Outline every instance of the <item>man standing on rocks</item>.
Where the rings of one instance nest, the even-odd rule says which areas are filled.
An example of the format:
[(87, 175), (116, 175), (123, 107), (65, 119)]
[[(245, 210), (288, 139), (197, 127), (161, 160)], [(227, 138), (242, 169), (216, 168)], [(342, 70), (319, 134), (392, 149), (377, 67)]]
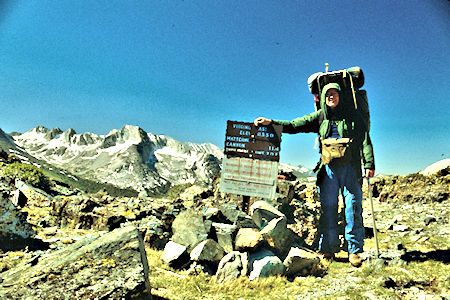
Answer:
[(375, 169), (373, 149), (366, 122), (360, 114), (343, 99), (340, 104), (341, 94), (341, 87), (336, 83), (330, 83), (324, 86), (321, 96), (321, 109), (315, 112), (290, 121), (276, 120), (259, 117), (253, 121), (256, 126), (262, 125), (277, 124), (283, 125), (283, 133), (315, 132), (319, 134), (321, 142), (321, 159), (316, 168), (322, 211), (320, 226), (321, 226), (321, 236), (319, 244), (319, 249), (327, 259), (333, 259), (335, 253), (339, 251), (340, 242), (338, 237), (337, 224), (338, 197), (340, 192), (344, 198), (346, 223), (345, 232), (345, 238), (348, 244), (349, 261), (352, 266), (359, 267), (362, 263), (358, 253), (363, 252), (364, 234), (364, 229), (362, 217), (362, 183), (361, 162), (363, 162), (366, 178), (373, 177)]

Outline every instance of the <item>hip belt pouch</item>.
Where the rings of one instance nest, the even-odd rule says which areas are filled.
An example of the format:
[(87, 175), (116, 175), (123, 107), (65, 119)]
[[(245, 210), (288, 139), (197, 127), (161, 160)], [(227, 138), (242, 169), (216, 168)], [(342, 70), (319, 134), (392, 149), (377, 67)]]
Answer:
[(321, 158), (324, 164), (328, 164), (332, 161), (339, 160), (339, 162), (345, 163), (350, 162), (350, 152), (348, 148), (353, 139), (347, 138), (339, 138), (341, 139), (333, 138), (329, 138), (327, 139), (322, 139), (321, 142), (322, 143)]

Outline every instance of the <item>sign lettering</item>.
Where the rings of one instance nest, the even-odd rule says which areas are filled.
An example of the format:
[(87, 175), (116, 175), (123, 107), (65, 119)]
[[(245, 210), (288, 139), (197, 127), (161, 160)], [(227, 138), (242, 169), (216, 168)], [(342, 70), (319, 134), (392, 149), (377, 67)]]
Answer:
[(267, 160), (275, 161), (279, 161), (282, 125), (256, 126), (252, 123), (248, 123), (233, 121), (227, 121), (227, 129), (225, 143), (225, 155), (230, 156), (246, 157), (247, 158)]
[(275, 196), (281, 138), (282, 125), (256, 126), (252, 123), (248, 123), (233, 121), (228, 121), (225, 142), (225, 154), (222, 165), (222, 173), (220, 187), (221, 192), (266, 198), (274, 198)]

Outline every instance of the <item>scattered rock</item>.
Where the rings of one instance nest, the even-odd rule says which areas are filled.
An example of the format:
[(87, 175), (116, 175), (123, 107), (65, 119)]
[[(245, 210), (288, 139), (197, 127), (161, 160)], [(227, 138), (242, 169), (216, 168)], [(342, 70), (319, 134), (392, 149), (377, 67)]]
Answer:
[(380, 201), (415, 203), (418, 202), (429, 203), (442, 202), (449, 199), (449, 192), (448, 187), (450, 183), (450, 174), (440, 175), (427, 175), (416, 173), (415, 174), (405, 175), (401, 175), (383, 176), (377, 177), (372, 180), (373, 189), (377, 191), (378, 196)]
[(386, 276), (382, 276), (379, 281), (381, 286), (387, 288), (393, 288), (397, 287), (397, 285), (395, 281), (391, 278)]
[(262, 236), (269, 246), (273, 248), (277, 254), (283, 257), (287, 254), (291, 247), (293, 240), (293, 235), (291, 235), (291, 231), (287, 229), (286, 219), (283, 217), (279, 217), (271, 220), (269, 222), (261, 231)]
[(237, 226), (235, 225), (219, 223), (212, 223), (212, 227), (214, 228), (219, 245), (223, 248), (226, 253), (229, 253), (233, 251), (234, 237), (234, 233), (236, 232)]
[(285, 271), (285, 267), (282, 261), (272, 252), (266, 249), (263, 249), (250, 254), (250, 271), (249, 280), (254, 280), (258, 278), (278, 275), (282, 275)]
[(399, 250), (406, 250), (406, 249), (402, 243), (400, 242), (396, 244), (396, 249)]
[(27, 202), (27, 198), (23, 192), (18, 189), (14, 192), (13, 193), (12, 202), (15, 206), (20, 208), (25, 206)]
[(216, 216), (218, 215), (219, 211), (219, 209), (215, 207), (204, 207), (202, 210), (202, 212), (203, 216), (207, 219), (211, 219), (211, 217)]
[(172, 227), (173, 234), (172, 241), (184, 245), (188, 248), (188, 251), (192, 250), (193, 248), (201, 242), (207, 239), (209, 233), (206, 229), (203, 220), (203, 216), (199, 213), (192, 209), (187, 209), (178, 215), (173, 222)]
[(27, 214), (21, 211), (8, 199), (6, 195), (0, 192), (0, 249), (5, 251), (21, 249), (25, 248), (30, 243), (34, 236), (35, 232), (27, 221)]
[(233, 224), (237, 223), (238, 218), (241, 217), (245, 218), (248, 215), (242, 211), (239, 210), (236, 203), (234, 202), (230, 202), (232, 203), (225, 203), (219, 206), (219, 209), (223, 215), (227, 218), (227, 220)]
[(377, 270), (382, 268), (386, 266), (387, 265), (387, 261), (385, 259), (379, 258), (370, 258), (366, 260), (365, 263), (368, 266), (370, 266)]
[(295, 247), (290, 249), (290, 250), (286, 258), (283, 263), (286, 269), (284, 274), (289, 277), (297, 276), (298, 275), (305, 276), (311, 273), (311, 269), (316, 266), (320, 263), (319, 255), (317, 253), (303, 249)]
[(42, 190), (38, 188), (32, 186), (20, 180), (16, 179), (15, 182), (15, 187), (27, 198), (26, 202), (30, 201), (31, 202), (39, 202), (41, 206), (49, 206), (52, 200), (52, 197)]
[(161, 256), (161, 260), (168, 265), (175, 268), (180, 268), (188, 262), (189, 258), (189, 256), (187, 252), (187, 247), (183, 245), (176, 243), (172, 241), (169, 241), (165, 246), (164, 250)]
[(262, 245), (264, 239), (261, 233), (258, 229), (252, 228), (240, 228), (236, 236), (235, 243), (235, 249), (238, 250), (242, 250), (244, 251), (252, 249), (252, 250), (256, 249)]
[(404, 225), (392, 225), (390, 229), (394, 231), (404, 232), (409, 230), (410, 228), (408, 226)]
[(203, 186), (194, 185), (190, 187), (189, 187), (184, 191), (180, 194), (179, 198), (184, 201), (192, 201), (196, 199), (203, 199), (210, 195), (209, 189), (208, 188)]
[(146, 190), (141, 190), (138, 195), (138, 198), (141, 199), (147, 199), (149, 196)]
[(265, 227), (272, 219), (277, 218), (281, 218), (286, 219), (286, 216), (282, 213), (276, 209), (266, 201), (258, 201), (254, 203), (253, 203), (250, 208), (252, 218), (257, 226), (261, 229)]
[(436, 217), (428, 215), (428, 216), (425, 217), (424, 222), (426, 226), (430, 225), (432, 222), (436, 222)]
[(258, 227), (250, 216), (246, 215), (239, 215), (235, 223), (236, 223), (237, 227), (240, 228), (255, 228), (257, 229)]
[(246, 276), (248, 271), (248, 253), (241, 253), (237, 251), (233, 251), (224, 256), (219, 263), (218, 270), (216, 276), (216, 280), (219, 284), (233, 278), (237, 278), (241, 276)]
[(191, 251), (190, 256), (191, 260), (196, 261), (200, 261), (217, 262), (217, 263), (221, 260), (224, 255), (224, 251), (220, 245), (215, 241), (211, 239), (207, 239), (207, 240), (201, 242)]

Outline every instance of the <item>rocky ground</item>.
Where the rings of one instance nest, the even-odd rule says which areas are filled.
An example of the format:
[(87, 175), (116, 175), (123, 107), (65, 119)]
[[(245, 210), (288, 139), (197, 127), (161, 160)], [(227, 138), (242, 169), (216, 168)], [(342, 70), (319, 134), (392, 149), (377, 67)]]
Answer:
[[(364, 215), (366, 231), (364, 262), (360, 269), (349, 266), (345, 251), (340, 252), (335, 261), (327, 261), (314, 254), (312, 260), (317, 268), (308, 267), (293, 276), (280, 272), (275, 276), (248, 281), (252, 266), (230, 279), (220, 282), (217, 267), (218, 260), (204, 265), (200, 251), (196, 249), (197, 256), (190, 254), (189, 265), (169, 265), (161, 260), (168, 242), (183, 240), (176, 233), (178, 217), (190, 210), (203, 221), (202, 225), (216, 230), (205, 233), (205, 238), (219, 243), (224, 255), (237, 247), (238, 228), (232, 236), (232, 249), (218, 239), (221, 231), (236, 225), (241, 228), (254, 228), (255, 217), (242, 212), (260, 199), (250, 199), (248, 203), (242, 198), (219, 194), (217, 185), (208, 188), (194, 186), (174, 197), (113, 197), (105, 193), (89, 194), (56, 184), (46, 191), (19, 180), (12, 181), (3, 178), (0, 185), (2, 210), (0, 229), (1, 246), (0, 255), (0, 298), (17, 299), (47, 299), (96, 298), (100, 299), (144, 298), (150, 285), (154, 297), (170, 299), (250, 299), (263, 298), (270, 294), (275, 299), (448, 299), (450, 282), (449, 251), (449, 174), (443, 172), (429, 175), (413, 174), (406, 176), (381, 176), (372, 180), (374, 206), (376, 214), (380, 256), (376, 256), (370, 201), (364, 200)], [(267, 232), (263, 232), (262, 245), (275, 252), (288, 252), (289, 248), (276, 248), (280, 245), (290, 247), (294, 244), (305, 249), (315, 250), (317, 243), (317, 230), (320, 208), (316, 189), (311, 181), (279, 181), (278, 200), (271, 203), (285, 218), (283, 233), (289, 232), (294, 234), (288, 246), (285, 241), (277, 243)], [(249, 246), (242, 246), (241, 253), (255, 253)], [(140, 256), (146, 248), (145, 260)], [(276, 254), (284, 258), (286, 254)]]

